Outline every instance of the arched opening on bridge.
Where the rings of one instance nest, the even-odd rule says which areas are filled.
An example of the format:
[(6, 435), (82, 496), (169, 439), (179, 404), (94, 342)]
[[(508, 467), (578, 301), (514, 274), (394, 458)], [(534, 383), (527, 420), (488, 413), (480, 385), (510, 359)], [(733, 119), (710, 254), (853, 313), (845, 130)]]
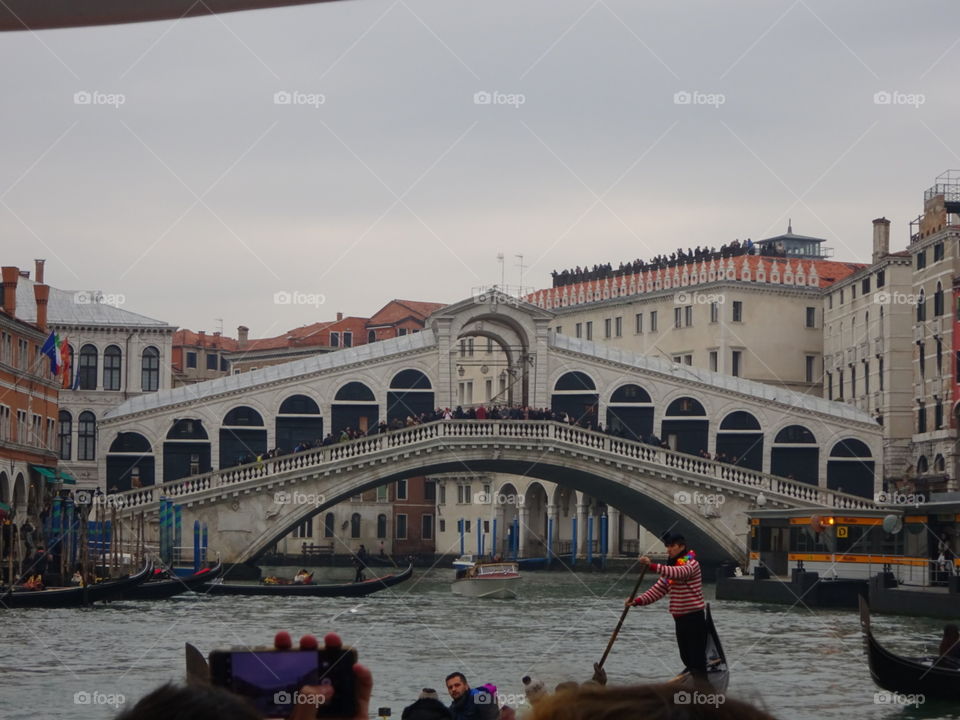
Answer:
[(222, 469), (254, 461), (258, 456), (267, 452), (267, 433), (262, 416), (254, 409), (248, 406), (239, 406), (230, 410), (225, 416), (220, 429), (220, 446), (219, 467)]
[(323, 438), (323, 421), (318, 404), (312, 398), (298, 393), (287, 398), (281, 403), (275, 423), (276, 436), (275, 447), (291, 453), (296, 446), (302, 444), (319, 443)]
[(435, 410), (434, 399), (434, 394), (430, 380), (424, 373), (413, 369), (407, 369), (396, 374), (391, 381), (387, 397), (387, 423), (397, 420), (404, 421), (409, 417), (417, 418), (424, 413), (431, 413)]
[(584, 427), (596, 428), (598, 419), (598, 406), (599, 398), (594, 380), (584, 372), (578, 371), (574, 371), (563, 374), (556, 382), (551, 398), (551, 408), (556, 413), (565, 413), (573, 419), (575, 423)]
[(535, 355), (529, 352), (530, 344), (526, 329), (516, 319), (498, 311), (498, 304), (517, 302), (494, 289), (474, 300), (483, 305), (482, 314), (470, 318), (457, 333), (456, 343), (450, 349), (451, 396), (456, 404), (465, 407), (487, 404), (515, 406), (524, 406), (529, 404), (531, 374), (535, 372)]
[(608, 403), (606, 418), (606, 428), (612, 433), (631, 440), (642, 441), (653, 433), (653, 424), (654, 408), (649, 393), (641, 387), (635, 384), (625, 384), (616, 389), (612, 394)]
[(175, 419), (163, 445), (163, 481), (166, 482), (211, 471), (211, 451), (209, 439), (201, 420), (189, 418), (187, 419)]
[(709, 422), (703, 405), (695, 399), (688, 397), (682, 397), (671, 402), (666, 411), (662, 424), (661, 436), (671, 449), (688, 454), (697, 455), (707, 450), (708, 444)]
[(155, 485), (155, 460), (150, 442), (143, 435), (133, 432), (119, 432), (111, 444), (106, 458), (107, 492), (121, 492), (142, 487)]
[(346, 384), (337, 391), (332, 408), (332, 432), (336, 436), (349, 427), (364, 433), (379, 423), (379, 408), (372, 390), (361, 382), (354, 381)]
[(862, 441), (850, 438), (837, 442), (831, 450), (827, 465), (827, 488), (870, 498), (874, 497), (875, 465), (869, 447)]
[(761, 471), (763, 462), (763, 435), (759, 421), (751, 413), (744, 411), (736, 411), (727, 415), (721, 422), (716, 439), (716, 458), (750, 469)]
[(545, 557), (547, 549), (547, 525), (548, 513), (547, 509), (548, 501), (546, 491), (539, 482), (532, 482), (525, 492), (523, 505), (526, 517), (526, 528), (520, 528), (524, 536), (521, 546), (523, 557)]
[(519, 544), (519, 514), (518, 510), (519, 496), (514, 484), (506, 482), (496, 492), (494, 510), (497, 526), (497, 543), (498, 547), (495, 552), (505, 558), (512, 558), (518, 550)]
[(800, 425), (791, 425), (784, 428), (776, 435), (771, 454), (771, 474), (785, 478), (789, 478), (816, 486), (819, 482), (819, 450), (815, 436), (809, 429)]

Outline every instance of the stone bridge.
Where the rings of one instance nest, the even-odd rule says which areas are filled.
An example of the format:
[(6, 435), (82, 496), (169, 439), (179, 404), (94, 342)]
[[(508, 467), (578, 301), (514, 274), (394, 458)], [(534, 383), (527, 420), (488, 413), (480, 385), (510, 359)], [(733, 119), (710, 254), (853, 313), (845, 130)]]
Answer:
[[(306, 519), (362, 491), (410, 476), (462, 471), (497, 472), (534, 477), (586, 492), (651, 528), (681, 527), (704, 561), (710, 563), (731, 559), (745, 564), (746, 509), (757, 506), (856, 509), (874, 506), (870, 500), (860, 497), (557, 422), (524, 420), (444, 420), (288, 455), (109, 496), (119, 508), (119, 518), (131, 520), (142, 512), (149, 520), (157, 515), (161, 496), (182, 506), (184, 527), (191, 527), (195, 519), (206, 523), (215, 539), (212, 544), (226, 562), (252, 561)], [(505, 507), (490, 504), (490, 519), (498, 518), (503, 528)]]

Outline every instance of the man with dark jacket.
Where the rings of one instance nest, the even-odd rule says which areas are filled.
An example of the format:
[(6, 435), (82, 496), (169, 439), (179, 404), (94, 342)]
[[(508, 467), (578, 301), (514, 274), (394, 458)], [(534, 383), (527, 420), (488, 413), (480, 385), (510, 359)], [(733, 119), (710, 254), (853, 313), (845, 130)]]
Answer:
[(469, 686), (463, 673), (455, 672), (447, 676), (446, 685), (448, 692), (453, 700), (450, 707), (455, 720), (498, 720), (500, 715), (496, 697), (493, 693), (477, 690), (472, 690)]
[(431, 688), (423, 688), (417, 701), (402, 710), (401, 720), (453, 720), (453, 714), (439, 699), (437, 692)]

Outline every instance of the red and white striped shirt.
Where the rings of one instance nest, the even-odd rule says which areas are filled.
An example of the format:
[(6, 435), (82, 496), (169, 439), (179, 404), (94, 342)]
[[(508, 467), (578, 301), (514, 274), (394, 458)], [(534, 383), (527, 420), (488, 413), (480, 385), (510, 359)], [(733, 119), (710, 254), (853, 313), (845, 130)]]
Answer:
[(653, 586), (635, 599), (634, 606), (648, 605), (670, 593), (669, 611), (676, 617), (706, 608), (702, 588), (702, 578), (700, 564), (694, 559), (690, 559), (685, 564), (672, 566), (660, 564), (651, 565), (651, 569), (662, 575)]

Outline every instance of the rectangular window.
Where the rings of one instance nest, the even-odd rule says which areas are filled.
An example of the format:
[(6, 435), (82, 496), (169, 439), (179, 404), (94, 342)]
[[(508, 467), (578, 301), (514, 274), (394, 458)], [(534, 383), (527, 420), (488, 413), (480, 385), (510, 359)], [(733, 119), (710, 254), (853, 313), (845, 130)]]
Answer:
[(389, 502), (389, 485), (381, 485), (376, 488), (376, 502)]
[(918, 402), (917, 429), (917, 433), (925, 433), (927, 430), (927, 422), (924, 402)]
[(610, 318), (606, 318), (604, 321), (604, 337), (608, 339), (612, 334), (612, 322)]
[(934, 421), (935, 429), (941, 429), (943, 426), (943, 405), (942, 401), (938, 399), (935, 404), (935, 416)]
[(335, 331), (330, 331), (330, 339), (329, 343), (331, 347), (340, 347), (340, 333)]
[(635, 330), (636, 334), (642, 334), (643, 330), (643, 314), (638, 312), (635, 316)]
[(934, 262), (942, 260), (944, 257), (944, 244), (945, 243), (941, 242), (934, 245), (934, 256), (933, 258)]
[(682, 362), (682, 355), (675, 355), (673, 356), (672, 357), (672, 361), (677, 364), (681, 364)]
[(719, 304), (716, 302), (710, 302), (710, 323), (715, 323), (719, 322)]
[(471, 521), (469, 520), (465, 520), (464, 523), (464, 532), (466, 533), (470, 533), (471, 531)]
[(842, 305), (844, 304), (844, 289), (841, 288), (839, 296), (839, 304)]
[(684, 307), (684, 323), (685, 327), (691, 327), (693, 324), (693, 307), (690, 305)]
[(709, 351), (709, 369), (714, 372), (718, 371), (718, 351)]
[(921, 379), (924, 379), (925, 375), (925, 346), (923, 342), (917, 343), (918, 347), (919, 365), (919, 371)]
[(851, 288), (851, 300), (856, 299), (857, 295), (856, 292), (856, 285), (852, 283)]
[(470, 337), (467, 341), (467, 354), (469, 357), (473, 357), (475, 348), (474, 345), (474, 338)]
[(868, 360), (864, 360), (864, 391), (865, 395), (869, 398), (870, 390), (870, 366)]
[(593, 321), (586, 321), (586, 340), (593, 340)]
[(828, 394), (827, 396), (829, 400), (833, 400), (833, 380), (832, 373), (828, 372), (826, 373), (827, 381)]
[(399, 327), (397, 331), (397, 336), (405, 336), (407, 333), (407, 329), (402, 327)]
[(396, 539), (403, 540), (407, 539), (407, 514), (396, 514)]
[(421, 539), (426, 540), (433, 539), (433, 515), (429, 514), (425, 514), (421, 516)]
[(844, 397), (844, 377), (843, 372), (841, 369), (838, 373), (838, 384), (839, 400), (843, 401)]
[[(493, 341), (491, 338), (487, 338), (486, 350), (486, 354), (489, 355), (493, 353)], [(559, 333), (559, 328), (558, 326), (557, 332)]]
[(731, 374), (734, 376), (739, 377), (742, 371), (742, 351), (734, 350), (732, 353), (732, 370)]
[(856, 399), (856, 366), (851, 365), (850, 369), (851, 393), (851, 399)]
[(918, 270), (926, 268), (926, 250), (919, 251), (916, 256), (916, 269)]
[(865, 296), (870, 292), (870, 277), (868, 276), (862, 280), (861, 287), (862, 294)]
[(457, 489), (457, 504), (464, 504), (464, 486), (458, 484)]
[(485, 400), (489, 402), (493, 396), (493, 383), (492, 379), (485, 379)]
[(313, 538), (313, 524), (312, 519), (310, 519), (297, 526), (294, 531), (294, 538)]
[(446, 485), (439, 485), (439, 505), (446, 505)]
[(805, 322), (805, 327), (810, 328), (816, 328), (816, 307), (806, 307)]
[(424, 499), (429, 502), (436, 502), (436, 482), (431, 480), (424, 480)]
[(742, 322), (742, 315), (743, 305), (742, 301), (733, 301), (732, 306), (732, 322)]
[(225, 357), (221, 357), (220, 362), (220, 371), (225, 372), (229, 372), (230, 369), (229, 362)]
[(396, 482), (396, 500), (407, 500), (407, 479), (403, 479)]
[(107, 348), (104, 354), (103, 389), (106, 390), (117, 391), (121, 389), (121, 372), (122, 356), (120, 351), (114, 346)]
[(342, 339), (343, 337), (343, 347), (347, 348), (352, 346), (352, 332), (343, 332)]
[(692, 354), (687, 354), (683, 356), (684, 364), (691, 366), (693, 363), (693, 358)]
[(186, 368), (197, 368), (197, 352), (186, 352)]
[(575, 326), (575, 337), (577, 338), (581, 338), (582, 336), (582, 323), (576, 323)]
[(555, 333), (556, 335), (560, 335), (562, 332), (562, 326), (558, 326), (560, 325), (556, 326)]
[(876, 275), (876, 287), (881, 288), (885, 286), (885, 270), (879, 270)]
[(439, 532), (442, 532), (441, 533), (446, 531), (445, 523), (445, 519), (440, 519), (439, 522)]
[(806, 382), (811, 383), (816, 382), (814, 381), (815, 369), (815, 356), (807, 355), (805, 359)]
[(623, 317), (616, 317), (614, 320), (614, 331), (615, 337), (622, 337), (622, 323)]
[(879, 390), (882, 392), (884, 389), (884, 359), (881, 357), (878, 362), (878, 378)]
[(683, 308), (678, 306), (674, 308), (674, 328), (682, 328), (682, 318)]
[(650, 332), (658, 332), (658, 311), (650, 311)]
[(829, 309), (833, 309), (833, 295), (832, 293), (828, 295), (828, 307)]
[(206, 370), (217, 370), (218, 366), (218, 357), (214, 354), (206, 354)]

